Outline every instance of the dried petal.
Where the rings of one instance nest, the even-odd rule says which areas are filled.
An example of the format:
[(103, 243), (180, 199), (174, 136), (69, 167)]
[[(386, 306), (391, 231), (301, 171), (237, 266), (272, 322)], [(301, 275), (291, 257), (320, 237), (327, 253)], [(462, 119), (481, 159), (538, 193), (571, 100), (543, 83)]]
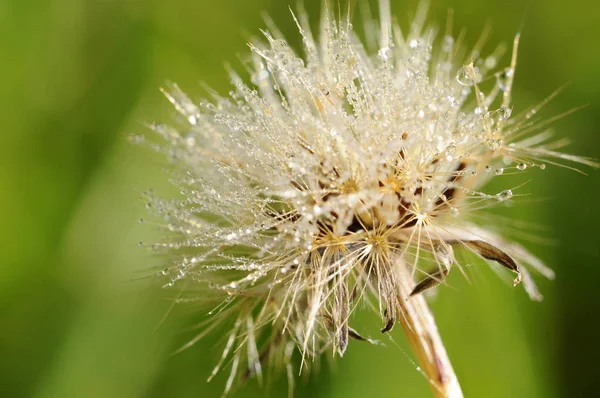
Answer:
[(503, 251), (487, 242), (481, 240), (463, 241), (465, 245), (473, 250), (484, 259), (495, 261), (518, 275), (513, 282), (515, 286), (521, 282), (521, 273), (515, 261), (507, 254)]

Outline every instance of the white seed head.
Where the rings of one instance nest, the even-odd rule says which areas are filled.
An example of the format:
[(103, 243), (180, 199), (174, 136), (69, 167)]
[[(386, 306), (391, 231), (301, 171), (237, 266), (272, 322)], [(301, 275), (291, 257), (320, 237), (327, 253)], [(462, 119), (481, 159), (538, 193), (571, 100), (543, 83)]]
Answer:
[(318, 40), (313, 37), (304, 11), (293, 16), (302, 36), (302, 52), (295, 51), (275, 29), (263, 32), (265, 39), (251, 43), (249, 83), (232, 72), (233, 92), (198, 104), (193, 102), (173, 83), (164, 92), (182, 117), (177, 126), (151, 125), (165, 142), (156, 148), (168, 154), (178, 173), (175, 179), (182, 197), (168, 201), (148, 193), (151, 208), (163, 216), (171, 233), (165, 241), (153, 245), (177, 258), (163, 272), (167, 286), (184, 286), (188, 295), (215, 304), (208, 330), (227, 319), (235, 319), (220, 364), (232, 364), (227, 390), (236, 377), (259, 376), (266, 360), (290, 367), (294, 348), (298, 347), (305, 365), (328, 348), (343, 355), (350, 337), (363, 338), (348, 325), (351, 314), (363, 299), (372, 296), (388, 330), (398, 317), (398, 300), (407, 300), (399, 294), (393, 260), (401, 259), (420, 282), (413, 295), (440, 283), (453, 265), (455, 249), (472, 251), (513, 271), (533, 298), (541, 298), (527, 271), (526, 265), (551, 278), (552, 272), (520, 246), (475, 225), (473, 216), (514, 196), (511, 190), (484, 194), (482, 185), (508, 171), (515, 173), (565, 160), (591, 164), (588, 160), (555, 152), (543, 122), (534, 123), (533, 116), (544, 103), (518, 114), (512, 113), (511, 96), (519, 36), (515, 38), (511, 63), (504, 69), (494, 70), (503, 50), (502, 45), (481, 58), (479, 46), (468, 52), (448, 34), (440, 36), (423, 25), (421, 12), (406, 33), (393, 24), (384, 0), (380, 21), (366, 21), (365, 41), (360, 40), (347, 19), (337, 20), (324, 9)]

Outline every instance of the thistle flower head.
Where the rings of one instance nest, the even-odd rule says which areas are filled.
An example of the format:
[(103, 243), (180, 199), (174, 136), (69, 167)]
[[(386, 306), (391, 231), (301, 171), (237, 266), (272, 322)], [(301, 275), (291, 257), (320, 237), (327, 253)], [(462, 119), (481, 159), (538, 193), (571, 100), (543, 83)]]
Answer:
[[(219, 367), (231, 358), (228, 390), (236, 377), (259, 376), (266, 360), (290, 367), (292, 353), (299, 348), (305, 367), (324, 350), (343, 355), (350, 338), (365, 339), (350, 325), (353, 311), (363, 300), (381, 315), (385, 332), (402, 316), (400, 303), (442, 282), (455, 263), (454, 250), (471, 251), (512, 271), (533, 299), (541, 298), (526, 267), (552, 278), (552, 272), (524, 248), (473, 222), (483, 209), (511, 199), (512, 191), (487, 192), (482, 187), (491, 179), (564, 160), (591, 163), (585, 159), (554, 152), (557, 143), (549, 142), (545, 122), (535, 121), (535, 114), (544, 103), (520, 113), (513, 112), (511, 97), (519, 36), (515, 38), (511, 60), (507, 67), (496, 66), (506, 47), (500, 46), (485, 53), (479, 44), (469, 52), (447, 31), (444, 35), (425, 27), (421, 11), (406, 33), (391, 21), (387, 2), (382, 0), (380, 21), (367, 20), (360, 37), (353, 29), (349, 18), (335, 19), (327, 8), (323, 12), (318, 38), (314, 37), (304, 12), (292, 14), (302, 38), (302, 52), (295, 51), (275, 28), (263, 32), (264, 38), (250, 44), (248, 83), (232, 72), (233, 89), (227, 97), (214, 94), (207, 102), (193, 103), (174, 83), (164, 92), (181, 116), (175, 126), (152, 124), (152, 128), (165, 139), (159, 150), (167, 153), (178, 171), (175, 181), (181, 190), (181, 198), (166, 201), (149, 193), (151, 206), (164, 216), (173, 235), (154, 246), (176, 256), (165, 271), (168, 286), (186, 284), (186, 293), (215, 305), (207, 332), (227, 319), (233, 322)], [(419, 281), (410, 291), (402, 287), (402, 276)]]

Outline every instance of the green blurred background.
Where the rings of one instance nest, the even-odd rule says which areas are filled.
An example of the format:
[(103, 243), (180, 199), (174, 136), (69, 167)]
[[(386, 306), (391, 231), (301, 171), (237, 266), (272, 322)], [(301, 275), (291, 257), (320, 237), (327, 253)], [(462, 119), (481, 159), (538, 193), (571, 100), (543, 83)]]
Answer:
[[(184, 329), (195, 316), (189, 309), (180, 310), (158, 328), (169, 306), (170, 294), (148, 279), (129, 281), (156, 263), (137, 243), (161, 235), (157, 228), (136, 222), (146, 214), (139, 193), (151, 187), (168, 193), (163, 158), (127, 142), (128, 133), (145, 133), (143, 121), (168, 121), (175, 113), (157, 89), (167, 80), (175, 81), (196, 99), (203, 95), (200, 80), (225, 93), (230, 90), (223, 62), (239, 66), (237, 55), (248, 51), (244, 42), (264, 25), (260, 12), (266, 11), (297, 44), (298, 38), (287, 8), (295, 0), (1, 0), (0, 5), (0, 277), (0, 397), (218, 397), (224, 385), (224, 376), (207, 385), (205, 380), (221, 352), (216, 335), (175, 356), (171, 352), (194, 335)], [(483, 265), (472, 272), (472, 286), (456, 271), (449, 280), (453, 288), (442, 287), (432, 304), (466, 397), (597, 397), (600, 301), (597, 295), (600, 272), (599, 209), (600, 177), (594, 169), (586, 176), (549, 166), (545, 171), (533, 170), (520, 179), (534, 178), (525, 188), (533, 196), (502, 212), (513, 218), (544, 226), (542, 236), (556, 239), (552, 244), (527, 244), (557, 272), (556, 282), (539, 281), (546, 298), (542, 303), (531, 303), (522, 289), (514, 289)], [(515, 104), (517, 110), (536, 102), (568, 81), (572, 85), (546, 108), (545, 115), (553, 115), (585, 103), (590, 106), (555, 124), (558, 136), (574, 140), (568, 151), (598, 158), (600, 146), (600, 6), (590, 0), (532, 1), (525, 19), (516, 83)], [(298, 382), (297, 397), (429, 397), (428, 385), (411, 362), (410, 350), (398, 328), (383, 347), (353, 342), (344, 359), (329, 365), (325, 360), (319, 375)], [(476, 0), (433, 1), (429, 19), (443, 25), (449, 7), (455, 9), (455, 27), (467, 27), (468, 42), (473, 44), (487, 21), (493, 22), (492, 42), (511, 42), (527, 8), (517, 0), (484, 3)], [(284, 376), (267, 390), (252, 382), (234, 392), (236, 397), (287, 396)], [(416, 8), (416, 1), (392, 1), (394, 11), (404, 27)], [(318, 17), (319, 1), (304, 1), (313, 21)], [(380, 324), (365, 326), (373, 337)], [(516, 184), (508, 177), (501, 184)]]

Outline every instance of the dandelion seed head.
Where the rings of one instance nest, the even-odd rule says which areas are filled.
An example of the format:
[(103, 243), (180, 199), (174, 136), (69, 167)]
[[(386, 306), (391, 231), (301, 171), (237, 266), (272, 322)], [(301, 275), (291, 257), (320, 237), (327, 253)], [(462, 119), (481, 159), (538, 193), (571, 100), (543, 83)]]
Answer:
[(398, 300), (403, 300), (394, 269), (396, 259), (401, 259), (412, 276), (422, 280), (412, 294), (439, 284), (455, 263), (454, 250), (469, 250), (514, 272), (532, 298), (540, 298), (526, 266), (547, 276), (552, 272), (521, 246), (476, 225), (472, 215), (516, 196), (511, 189), (485, 194), (482, 186), (507, 172), (519, 173), (563, 161), (592, 162), (556, 152), (543, 123), (531, 120), (542, 104), (515, 115), (511, 100), (519, 36), (515, 40), (510, 66), (496, 70), (505, 48), (501, 45), (484, 56), (479, 46), (468, 52), (448, 33), (439, 36), (418, 17), (406, 33), (393, 23), (384, 0), (379, 22), (369, 21), (365, 35), (378, 40), (361, 40), (347, 19), (337, 20), (325, 9), (318, 38), (314, 37), (304, 11), (292, 15), (302, 37), (302, 52), (294, 50), (276, 29), (263, 31), (264, 38), (250, 43), (248, 82), (231, 71), (233, 90), (226, 96), (212, 94), (211, 100), (193, 103), (175, 83), (163, 91), (181, 117), (175, 125), (152, 124), (148, 126), (164, 140), (159, 146), (137, 136), (134, 140), (166, 154), (175, 166), (174, 183), (180, 188), (180, 198), (168, 200), (149, 192), (146, 197), (150, 210), (162, 216), (171, 235), (152, 248), (169, 253), (176, 259), (160, 273), (167, 288), (189, 281), (186, 289), (213, 304), (210, 330), (227, 319), (235, 320), (216, 371), (232, 357), (229, 390), (235, 377), (260, 376), (266, 359), (287, 368), (297, 346), (304, 367), (326, 350), (343, 356), (350, 338), (365, 339), (349, 325), (352, 313), (363, 299), (371, 296), (387, 330), (398, 317)]

